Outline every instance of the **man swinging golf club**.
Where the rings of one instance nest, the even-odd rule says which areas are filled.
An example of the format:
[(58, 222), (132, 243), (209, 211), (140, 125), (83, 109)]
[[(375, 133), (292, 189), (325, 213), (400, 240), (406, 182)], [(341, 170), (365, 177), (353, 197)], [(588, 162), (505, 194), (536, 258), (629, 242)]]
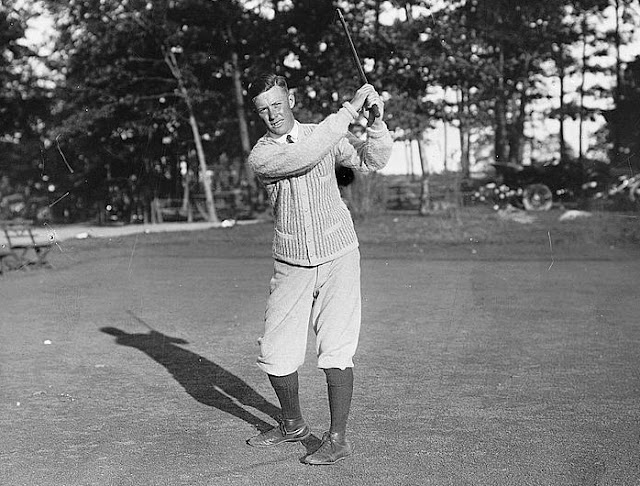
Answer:
[[(281, 405), (282, 415), (279, 425), (248, 440), (249, 446), (270, 447), (280, 443), (305, 440), (311, 432), (302, 415), (298, 395), (298, 369), (304, 361), (309, 324), (314, 330), (318, 366), (326, 374), (331, 422), (319, 449), (304, 459), (307, 464), (320, 465), (332, 464), (352, 454), (352, 446), (345, 436), (353, 390), (353, 358), (357, 347), (361, 322), (360, 265), (359, 245), (350, 213), (340, 196), (335, 171), (337, 165), (364, 171), (378, 170), (385, 166), (391, 154), (392, 138), (383, 119), (384, 105), (374, 87), (366, 83), (336, 112), (317, 125), (300, 123), (294, 117), (295, 98), (284, 77), (266, 73), (251, 83), (248, 90), (256, 111), (268, 132), (257, 141), (249, 156), (249, 164), (258, 178), (265, 186), (274, 213), (274, 235), (273, 246), (274, 268), (265, 315), (264, 332), (260, 340), (259, 367), (266, 372)], [(359, 139), (349, 132), (349, 125), (357, 120), (360, 112), (377, 104), (379, 114), (366, 130), (366, 140)]]

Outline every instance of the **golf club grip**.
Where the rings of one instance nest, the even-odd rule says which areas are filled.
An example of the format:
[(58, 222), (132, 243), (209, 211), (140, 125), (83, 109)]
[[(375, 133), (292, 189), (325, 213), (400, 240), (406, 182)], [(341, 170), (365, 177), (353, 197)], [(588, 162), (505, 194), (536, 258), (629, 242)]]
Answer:
[(370, 108), (369, 110), (372, 117), (373, 118), (378, 118), (380, 117), (380, 113), (379, 108), (377, 104), (373, 104)]

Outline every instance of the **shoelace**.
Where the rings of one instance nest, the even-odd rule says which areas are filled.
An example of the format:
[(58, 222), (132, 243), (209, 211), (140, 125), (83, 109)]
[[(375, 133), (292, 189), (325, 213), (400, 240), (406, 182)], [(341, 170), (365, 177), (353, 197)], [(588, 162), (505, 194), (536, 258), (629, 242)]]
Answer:
[(325, 433), (323, 437), (321, 447), (315, 452), (320, 452), (331, 451), (333, 448), (333, 442), (329, 433)]

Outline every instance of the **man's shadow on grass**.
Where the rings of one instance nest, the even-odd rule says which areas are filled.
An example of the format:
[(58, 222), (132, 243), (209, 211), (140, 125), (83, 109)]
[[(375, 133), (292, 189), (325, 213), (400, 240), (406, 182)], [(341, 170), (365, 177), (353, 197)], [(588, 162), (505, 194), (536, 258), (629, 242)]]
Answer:
[[(116, 344), (138, 349), (166, 368), (191, 397), (199, 402), (218, 409), (236, 417), (256, 427), (259, 432), (270, 430), (273, 426), (242, 407), (249, 406), (276, 420), (282, 411), (258, 393), (240, 378), (213, 362), (179, 346), (189, 343), (181, 338), (170, 337), (154, 330), (140, 318), (129, 312), (132, 317), (150, 329), (148, 333), (129, 333), (114, 327), (102, 327), (101, 331), (116, 338)], [(301, 443), (310, 451), (317, 449), (320, 440), (313, 435)]]

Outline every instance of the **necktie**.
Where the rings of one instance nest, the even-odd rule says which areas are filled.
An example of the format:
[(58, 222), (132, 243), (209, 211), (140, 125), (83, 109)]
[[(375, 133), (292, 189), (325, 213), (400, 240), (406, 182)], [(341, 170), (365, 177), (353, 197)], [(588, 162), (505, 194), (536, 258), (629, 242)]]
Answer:
[(286, 139), (288, 143), (294, 143), (294, 141), (291, 135), (289, 135), (291, 134), (287, 135)]

